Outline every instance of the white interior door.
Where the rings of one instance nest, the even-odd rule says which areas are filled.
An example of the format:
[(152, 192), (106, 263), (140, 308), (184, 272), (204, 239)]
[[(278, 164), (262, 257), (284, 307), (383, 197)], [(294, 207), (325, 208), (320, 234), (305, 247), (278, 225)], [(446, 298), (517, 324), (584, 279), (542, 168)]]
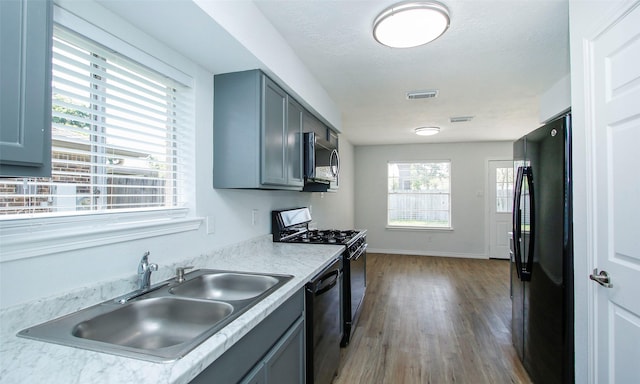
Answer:
[(509, 160), (490, 160), (489, 165), (488, 185), (489, 189), (489, 257), (501, 259), (509, 259), (509, 233), (512, 229), (511, 215), (513, 203), (513, 185), (514, 181), (513, 166), (513, 161)]
[(590, 226), (594, 240), (593, 244), (594, 268), (609, 275), (612, 286), (608, 288), (593, 282), (595, 304), (593, 313), (594, 349), (596, 369), (595, 378), (597, 383), (619, 384), (640, 382), (640, 247), (638, 219), (640, 215), (640, 178), (637, 171), (638, 153), (640, 142), (640, 2), (627, 3), (614, 12), (586, 43), (586, 76), (589, 80), (586, 90), (586, 97), (592, 99), (591, 112), (587, 106), (586, 124), (593, 130), (593, 144), (588, 151), (592, 153), (595, 173), (591, 187), (594, 194)]

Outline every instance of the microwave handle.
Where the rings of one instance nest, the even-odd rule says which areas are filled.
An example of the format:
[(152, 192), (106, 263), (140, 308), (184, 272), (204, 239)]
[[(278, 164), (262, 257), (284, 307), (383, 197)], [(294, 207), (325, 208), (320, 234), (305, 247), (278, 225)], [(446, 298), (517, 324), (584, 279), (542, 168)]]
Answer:
[(340, 162), (339, 155), (337, 149), (334, 149), (331, 154), (330, 159), (330, 170), (332, 174), (332, 176), (337, 178), (339, 174), (340, 168)]

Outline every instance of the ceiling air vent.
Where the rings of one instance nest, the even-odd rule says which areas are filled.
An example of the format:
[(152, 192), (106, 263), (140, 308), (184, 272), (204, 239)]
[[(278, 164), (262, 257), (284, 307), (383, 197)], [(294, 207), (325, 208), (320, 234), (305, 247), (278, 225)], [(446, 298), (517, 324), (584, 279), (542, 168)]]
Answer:
[(460, 116), (458, 117), (451, 117), (449, 122), (454, 123), (467, 122), (472, 120), (473, 118), (473, 116)]
[(407, 99), (410, 100), (421, 99), (434, 98), (438, 96), (439, 91), (437, 90), (424, 90), (420, 91), (412, 91), (407, 93)]

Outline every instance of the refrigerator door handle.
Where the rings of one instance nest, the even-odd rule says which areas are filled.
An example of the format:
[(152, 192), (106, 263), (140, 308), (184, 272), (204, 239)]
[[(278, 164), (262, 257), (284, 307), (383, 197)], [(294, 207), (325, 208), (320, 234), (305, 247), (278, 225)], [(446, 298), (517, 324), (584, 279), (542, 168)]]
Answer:
[(520, 212), (521, 203), (523, 172), (524, 167), (520, 166), (517, 170), (517, 175), (514, 188), (515, 192), (514, 197), (512, 214), (513, 234), (513, 250), (516, 267), (516, 272), (519, 279), (521, 279), (522, 264), (521, 253), (522, 255), (521, 246), (521, 210)]
[(524, 264), (522, 267), (522, 281), (530, 281), (533, 267), (535, 234), (535, 207), (534, 184), (532, 167), (527, 166), (523, 168), (523, 178), (526, 178), (527, 182), (529, 202), (528, 206), (529, 210), (529, 232), (528, 247)]

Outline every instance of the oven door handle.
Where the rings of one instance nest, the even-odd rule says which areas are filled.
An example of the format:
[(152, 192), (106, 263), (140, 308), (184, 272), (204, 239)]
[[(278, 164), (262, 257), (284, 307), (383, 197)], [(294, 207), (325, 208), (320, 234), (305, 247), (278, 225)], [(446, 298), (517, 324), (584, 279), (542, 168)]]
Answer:
[[(322, 287), (315, 290), (315, 296), (319, 296), (325, 293), (334, 287), (335, 287), (338, 281), (339, 274), (339, 270), (335, 270), (320, 278), (319, 283), (318, 281), (317, 287), (323, 286)], [(324, 282), (330, 279), (331, 277), (331, 281), (327, 284), (323, 285)]]
[(358, 249), (355, 254), (356, 255), (352, 257), (351, 260), (356, 261), (364, 254), (368, 246), (368, 245), (366, 242), (364, 245), (359, 248)]

